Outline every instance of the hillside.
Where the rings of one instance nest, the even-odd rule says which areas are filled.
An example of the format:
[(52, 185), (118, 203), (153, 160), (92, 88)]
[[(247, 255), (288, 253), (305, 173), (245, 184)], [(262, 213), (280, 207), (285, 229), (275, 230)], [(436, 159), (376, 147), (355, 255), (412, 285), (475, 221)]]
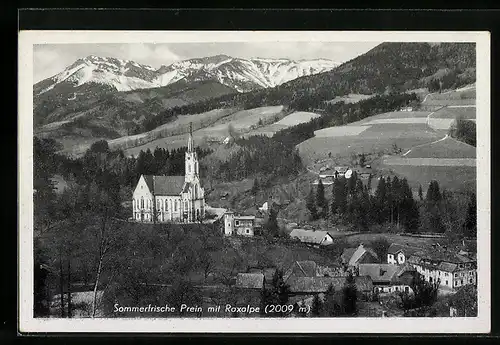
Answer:
[[(109, 88), (102, 90), (103, 86), (86, 84), (73, 89), (77, 93), (81, 93), (82, 97), (75, 99), (69, 97), (57, 87), (35, 98), (34, 111), (35, 133), (54, 138), (62, 138), (66, 136), (72, 136), (84, 138), (101, 137), (111, 139), (134, 133), (137, 127), (144, 121), (167, 109), (191, 104), (215, 97), (236, 92), (235, 90), (216, 82), (208, 81), (189, 83), (181, 81), (164, 87), (123, 92), (111, 92)], [(174, 115), (169, 121), (176, 120)]]
[[(290, 89), (303, 90), (309, 88), (308, 93), (326, 93), (327, 88), (331, 89), (334, 96), (345, 95), (355, 93), (367, 95), (375, 93), (382, 93), (392, 89), (392, 91), (404, 91), (425, 86), (428, 81), (441, 73), (441, 78), (454, 74), (452, 79), (443, 88), (455, 88), (475, 81), (475, 73), (471, 73), (475, 68), (475, 45), (468, 43), (442, 43), (438, 44), (420, 43), (393, 43), (382, 43), (382, 44), (331, 71), (291, 81), (281, 86)], [(441, 72), (446, 68), (447, 72)]]

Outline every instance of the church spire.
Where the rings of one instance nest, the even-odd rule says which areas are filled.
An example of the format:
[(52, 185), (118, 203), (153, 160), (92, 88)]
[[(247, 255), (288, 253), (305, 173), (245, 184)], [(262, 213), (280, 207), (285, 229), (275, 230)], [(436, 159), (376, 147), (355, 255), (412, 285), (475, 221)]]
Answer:
[(188, 143), (188, 152), (193, 152), (194, 150), (194, 146), (192, 134), (192, 122), (190, 122), (190, 129)]

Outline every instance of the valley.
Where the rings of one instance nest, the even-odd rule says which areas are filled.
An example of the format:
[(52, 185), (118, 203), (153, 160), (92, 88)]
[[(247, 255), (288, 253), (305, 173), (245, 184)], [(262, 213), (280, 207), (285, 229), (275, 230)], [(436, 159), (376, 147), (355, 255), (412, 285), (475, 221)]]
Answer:
[[(433, 293), (425, 307), (436, 306), (438, 292), (454, 294), (463, 285), (473, 286), (476, 280), (452, 280), (432, 285), (434, 277), (419, 268), (419, 261), (407, 265), (393, 258), (402, 251), (408, 257), (454, 264), (454, 258), (432, 256), (439, 252), (462, 253), (468, 274), (475, 273), (476, 253), (464, 244), (477, 237), (476, 200), (476, 127), (475, 47), (471, 44), (441, 43), (384, 43), (340, 65), (327, 60), (244, 59), (221, 55), (179, 61), (156, 69), (130, 61), (92, 56), (80, 59), (59, 74), (35, 85), (34, 204), (36, 270), (44, 270), (39, 261), (53, 265), (50, 284), (51, 313), (69, 314), (83, 305), (71, 306), (73, 283), (95, 288), (86, 316), (113, 315), (109, 309), (114, 304), (168, 303), (209, 305), (221, 303), (272, 303), (277, 299), (318, 305), (321, 293), (330, 304), (330, 316), (358, 316), (375, 311), (376, 316), (409, 316), (416, 308), (399, 291), (421, 293), (420, 284)], [(413, 271), (411, 281), (380, 282), (380, 275), (396, 266)], [(359, 296), (359, 315), (347, 309), (349, 288), (355, 301)], [(374, 265), (374, 272), (360, 273), (359, 265)], [(385, 293), (400, 302), (388, 308)]]

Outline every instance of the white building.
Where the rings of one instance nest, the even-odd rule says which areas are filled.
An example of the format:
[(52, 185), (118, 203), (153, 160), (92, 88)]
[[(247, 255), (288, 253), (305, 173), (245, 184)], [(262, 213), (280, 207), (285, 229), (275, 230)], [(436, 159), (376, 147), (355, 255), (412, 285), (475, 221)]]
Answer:
[(199, 221), (205, 217), (205, 208), (204, 189), (202, 188), (199, 176), (199, 164), (196, 150), (195, 152), (191, 129), (188, 141), (188, 148), (185, 154), (185, 176), (165, 176), (141, 175), (133, 194), (132, 206), (133, 208), (133, 219), (137, 221), (149, 222), (153, 222), (155, 214), (157, 222), (194, 222)]
[(477, 280), (476, 265), (475, 261), (459, 254), (455, 254), (444, 251), (436, 250), (437, 251), (427, 253), (423, 252), (417, 252), (408, 259), (408, 262), (414, 266), (419, 273), (423, 275), (425, 280), (431, 282), (440, 281), (440, 286), (452, 289), (457, 289), (462, 286), (470, 284), (476, 284)]
[(299, 240), (303, 243), (319, 246), (323, 246), (328, 245), (333, 243), (333, 237), (326, 231), (317, 231), (301, 229), (293, 229), (290, 233), (290, 237)]
[(235, 213), (231, 211), (227, 211), (224, 215), (224, 235), (227, 236), (239, 235), (242, 236), (254, 236), (255, 222), (255, 216), (249, 216), (235, 215)]

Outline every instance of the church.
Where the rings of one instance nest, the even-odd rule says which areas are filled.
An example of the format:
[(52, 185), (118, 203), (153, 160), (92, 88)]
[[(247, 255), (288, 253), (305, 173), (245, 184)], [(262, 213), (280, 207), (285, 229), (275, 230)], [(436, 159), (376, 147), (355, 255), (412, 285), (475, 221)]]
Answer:
[(199, 176), (199, 164), (197, 155), (194, 146), (191, 127), (188, 142), (188, 148), (185, 154), (185, 176), (165, 176), (141, 175), (133, 194), (133, 199), (132, 203), (133, 211), (133, 219), (136, 221), (149, 222), (153, 222), (155, 214), (157, 222), (190, 223), (201, 221), (205, 215), (205, 208), (204, 189), (202, 188)]

